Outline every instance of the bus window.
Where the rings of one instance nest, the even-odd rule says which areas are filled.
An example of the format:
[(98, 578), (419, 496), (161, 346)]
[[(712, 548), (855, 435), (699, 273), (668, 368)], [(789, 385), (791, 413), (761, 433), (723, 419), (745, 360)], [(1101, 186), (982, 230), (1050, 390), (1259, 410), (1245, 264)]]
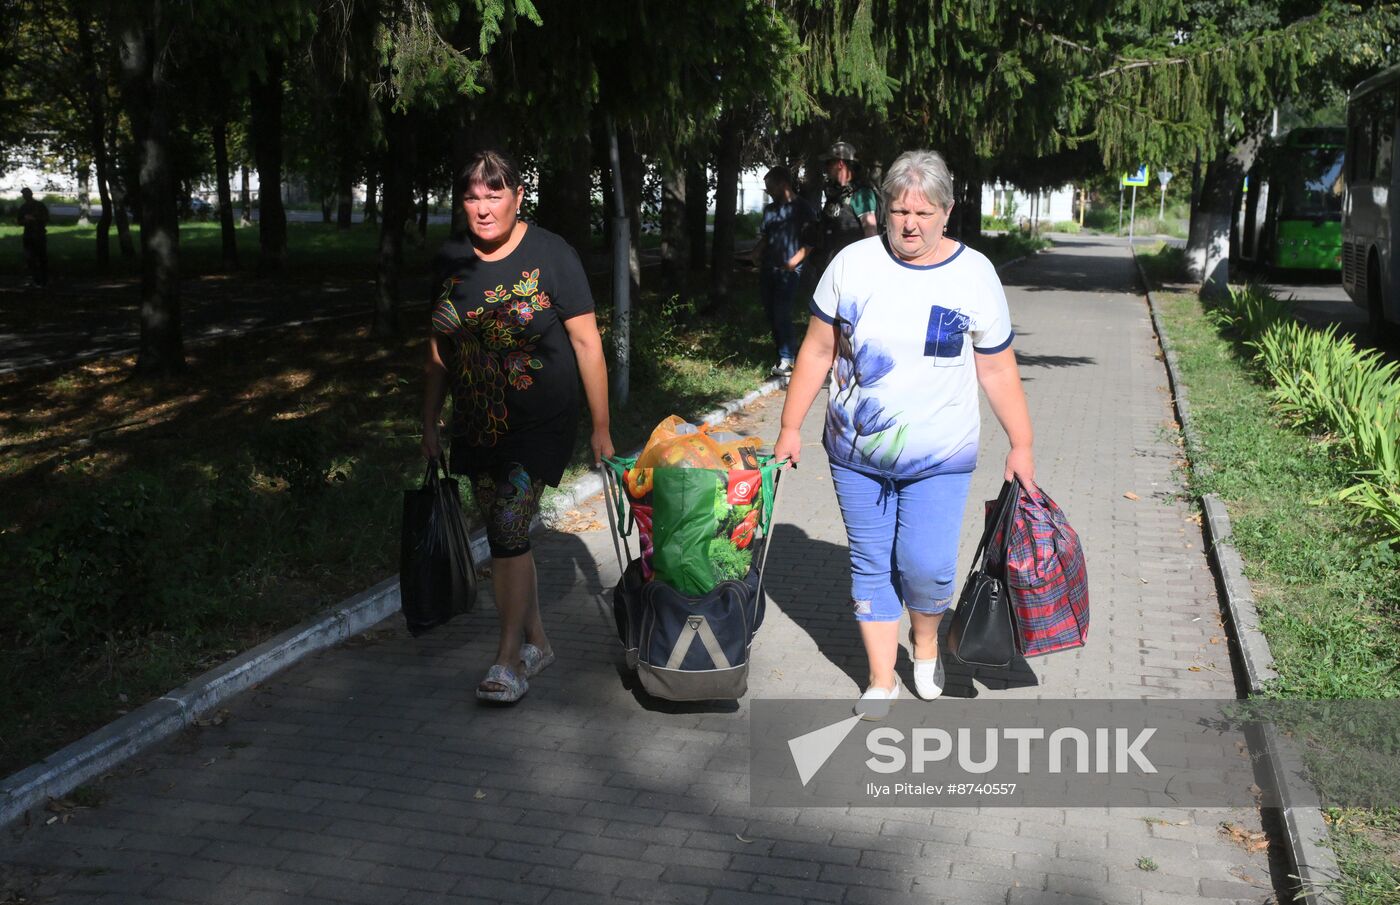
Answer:
[(1354, 185), (1370, 181), (1370, 161), (1372, 149), (1372, 124), (1367, 105), (1360, 105), (1353, 110), (1350, 132), (1350, 144), (1347, 155), (1348, 171), (1348, 182)]
[(1342, 174), (1344, 155), (1340, 147), (1324, 148), (1299, 148), (1291, 152), (1286, 164), (1278, 166), (1275, 181), (1282, 189), (1277, 215), (1282, 219), (1339, 220), (1342, 207)]
[(1376, 98), (1377, 102), (1373, 109), (1375, 114), (1372, 122), (1374, 149), (1372, 159), (1373, 179), (1385, 185), (1390, 181), (1392, 166), (1395, 127), (1396, 123), (1394, 103), (1385, 103), (1389, 98), (1382, 96)]

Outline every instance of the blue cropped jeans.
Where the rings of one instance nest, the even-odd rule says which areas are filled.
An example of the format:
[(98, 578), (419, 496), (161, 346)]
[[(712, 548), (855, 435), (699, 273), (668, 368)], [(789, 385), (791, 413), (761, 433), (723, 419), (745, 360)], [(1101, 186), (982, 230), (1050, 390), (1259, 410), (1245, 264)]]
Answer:
[(852, 576), (851, 601), (858, 621), (898, 621), (904, 608), (930, 615), (941, 614), (951, 606), (955, 589), (959, 534), (972, 476), (968, 473), (941, 474), (914, 480), (876, 479), (833, 462), (831, 468), (836, 493), (848, 534)]

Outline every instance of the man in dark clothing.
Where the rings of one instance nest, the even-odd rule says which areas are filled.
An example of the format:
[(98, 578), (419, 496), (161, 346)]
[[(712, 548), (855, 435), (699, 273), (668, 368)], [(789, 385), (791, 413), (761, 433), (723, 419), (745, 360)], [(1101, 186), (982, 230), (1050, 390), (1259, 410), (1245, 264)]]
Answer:
[(823, 249), (828, 263), (846, 246), (859, 239), (875, 235), (877, 230), (877, 200), (873, 189), (856, 183), (856, 154), (853, 145), (843, 141), (834, 143), (825, 158), (827, 174), (826, 203), (822, 211)]
[(23, 250), (28, 270), (32, 281), (39, 286), (45, 286), (48, 278), (47, 243), (46, 230), (49, 218), (48, 208), (41, 202), (34, 199), (32, 191), (27, 187), (22, 189), (23, 201), (18, 210), (16, 221), (23, 227)]
[(769, 322), (779, 361), (771, 372), (774, 376), (790, 377), (796, 353), (792, 315), (792, 307), (806, 259), (812, 248), (812, 227), (818, 222), (818, 214), (809, 202), (795, 194), (791, 173), (786, 167), (778, 166), (769, 170), (764, 179), (766, 192), (774, 199), (764, 209), (759, 241), (752, 254), (760, 267), (760, 297)]

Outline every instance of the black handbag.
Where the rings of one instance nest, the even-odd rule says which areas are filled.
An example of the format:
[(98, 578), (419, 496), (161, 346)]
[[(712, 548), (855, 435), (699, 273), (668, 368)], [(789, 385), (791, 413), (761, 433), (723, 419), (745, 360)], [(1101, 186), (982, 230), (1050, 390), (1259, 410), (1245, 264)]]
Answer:
[[(1005, 481), (986, 524), (947, 635), (948, 648), (963, 664), (1002, 669), (1009, 665), (1016, 653), (1016, 637), (1009, 595), (1005, 580), (1005, 549), (1007, 533), (1020, 493), (1019, 480)], [(996, 575), (988, 571), (988, 546), (993, 543), (1001, 545), (1001, 554), (990, 558), (992, 563), (999, 567)]]
[(404, 492), (400, 563), (400, 587), (401, 607), (409, 632), (416, 636), (447, 622), (455, 616), (473, 610), (477, 595), (477, 576), (470, 550), (469, 533), (459, 494), (457, 481), (449, 476), (446, 460), (429, 461), (422, 487)]

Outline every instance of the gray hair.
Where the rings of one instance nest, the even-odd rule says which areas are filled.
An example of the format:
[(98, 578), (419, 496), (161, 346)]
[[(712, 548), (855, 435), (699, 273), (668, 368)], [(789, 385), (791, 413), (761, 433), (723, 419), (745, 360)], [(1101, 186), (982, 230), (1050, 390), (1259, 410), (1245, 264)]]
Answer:
[(954, 189), (952, 176), (944, 159), (938, 152), (927, 150), (907, 151), (899, 156), (887, 171), (881, 189), (886, 206), (892, 205), (908, 191), (920, 192), (928, 201), (946, 209), (954, 202)]

